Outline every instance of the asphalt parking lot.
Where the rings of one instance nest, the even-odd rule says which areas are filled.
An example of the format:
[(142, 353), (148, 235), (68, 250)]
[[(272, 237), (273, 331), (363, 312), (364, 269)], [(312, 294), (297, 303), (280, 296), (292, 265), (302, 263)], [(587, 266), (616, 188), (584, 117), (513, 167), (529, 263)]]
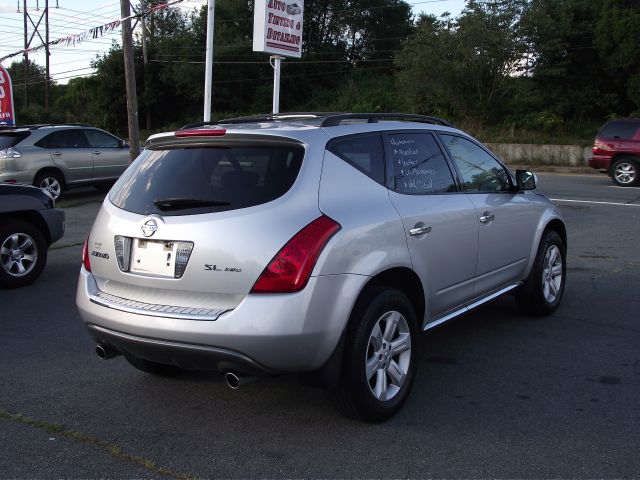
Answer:
[(558, 203), (567, 221), (569, 240), (567, 287), (562, 305), (551, 317), (539, 319), (524, 318), (508, 296), (426, 334), (416, 385), (403, 410), (388, 422), (374, 426), (341, 418), (321, 390), (302, 384), (295, 376), (262, 380), (232, 392), (216, 374), (189, 373), (173, 378), (156, 378), (132, 369), (121, 356), (106, 362), (99, 360), (75, 308), (76, 280), (81, 261), (81, 244), (100, 205), (100, 196), (90, 190), (71, 195), (61, 204), (67, 211), (67, 234), (50, 252), (47, 268), (35, 285), (19, 290), (0, 292), (2, 334), (0, 340), (0, 478), (374, 478), (481, 477), (558, 478), (563, 477), (640, 478), (640, 188), (617, 188), (606, 176), (540, 174), (539, 190)]

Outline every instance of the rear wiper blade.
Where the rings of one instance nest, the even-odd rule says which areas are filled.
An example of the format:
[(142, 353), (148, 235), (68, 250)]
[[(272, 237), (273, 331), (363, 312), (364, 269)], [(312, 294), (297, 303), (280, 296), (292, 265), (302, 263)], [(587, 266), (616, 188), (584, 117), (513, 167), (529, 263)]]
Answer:
[(231, 203), (224, 201), (210, 200), (194, 198), (176, 197), (171, 198), (155, 199), (154, 204), (159, 210), (166, 211), (213, 206), (227, 206)]

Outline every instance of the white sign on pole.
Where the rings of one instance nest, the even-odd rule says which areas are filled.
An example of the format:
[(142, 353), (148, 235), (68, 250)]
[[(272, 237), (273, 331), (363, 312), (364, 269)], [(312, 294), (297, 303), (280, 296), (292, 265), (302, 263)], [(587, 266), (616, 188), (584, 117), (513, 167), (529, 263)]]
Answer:
[(302, 45), (304, 0), (256, 0), (254, 14), (253, 51), (262, 52), (290, 57), (301, 58), (302, 54)]

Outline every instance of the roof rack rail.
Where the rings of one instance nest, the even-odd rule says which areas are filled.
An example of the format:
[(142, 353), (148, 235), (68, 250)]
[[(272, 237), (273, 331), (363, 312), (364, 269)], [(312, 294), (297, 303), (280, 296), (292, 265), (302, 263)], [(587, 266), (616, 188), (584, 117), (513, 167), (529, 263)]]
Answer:
[(87, 127), (93, 127), (93, 125), (86, 124), (80, 123), (44, 123), (42, 124), (36, 124), (14, 125), (0, 125), (0, 128), (5, 129), (22, 129), (26, 128), (31, 129), (36, 129), (44, 127), (61, 126)]
[(224, 124), (238, 124), (249, 123), (266, 122), (282, 120), (294, 120), (319, 119), (331, 116), (338, 115), (338, 113), (332, 112), (282, 112), (284, 113), (272, 114), (267, 114), (248, 116), (230, 118), (224, 119), (190, 123), (181, 128), (181, 130), (196, 128), (206, 126), (210, 126)]
[(408, 121), (440, 125), (450, 127), (454, 127), (451, 123), (443, 119), (436, 117), (413, 114), (395, 113), (345, 113), (341, 114), (329, 115), (322, 122), (321, 127), (329, 127), (341, 125), (344, 120), (365, 120), (369, 123), (376, 123), (380, 120), (391, 120)]

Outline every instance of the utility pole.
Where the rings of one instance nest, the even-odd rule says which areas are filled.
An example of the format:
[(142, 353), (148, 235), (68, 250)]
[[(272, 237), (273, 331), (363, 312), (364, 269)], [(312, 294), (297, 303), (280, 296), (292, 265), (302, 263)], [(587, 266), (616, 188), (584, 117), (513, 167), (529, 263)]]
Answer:
[(25, 110), (28, 104), (27, 93), (27, 85), (28, 63), (28, 55), (27, 51), (29, 44), (27, 37), (27, 20), (28, 16), (27, 9), (27, 0), (23, 0), (23, 8), (24, 30), (24, 56), (23, 54), (24, 62), (24, 102)]
[(133, 161), (139, 154), (139, 142), (138, 109), (137, 103), (134, 60), (133, 51), (132, 33), (130, 15), (130, 0), (121, 0), (121, 16), (124, 20), (122, 22), (122, 27), (124, 59), (128, 122), (128, 126), (130, 150), (130, 157)]
[[(148, 76), (149, 78), (148, 65), (147, 33), (146, 26), (145, 16), (146, 10), (146, 5), (141, 1), (141, 15), (142, 39), (143, 56), (144, 72), (144, 88), (145, 100), (148, 100), (149, 96), (148, 85)], [(151, 115), (147, 102), (145, 102), (146, 124), (147, 134), (149, 134), (151, 130)]]
[(45, 38), (46, 40), (45, 45), (46, 67), (46, 73), (45, 96), (45, 111), (49, 111), (50, 93), (50, 62), (49, 39), (49, 0), (45, 0)]
[[(29, 60), (28, 59), (28, 50), (36, 34), (45, 48), (46, 62), (45, 101), (45, 110), (48, 110), (49, 105), (50, 83), (50, 69), (49, 30), (49, 0), (45, 0), (45, 8), (40, 15), (36, 24), (28, 11), (27, 4), (27, 0), (23, 0), (24, 42), (24, 82), (25, 108), (28, 104), (27, 92)], [(45, 24), (45, 38), (43, 38), (40, 32), (40, 26), (44, 18)], [(30, 36), (28, 30), (28, 23), (31, 23), (33, 30)], [(39, 13), (39, 0), (36, 4), (36, 9)], [(56, 0), (56, 8), (58, 6)]]
[(203, 120), (206, 122), (210, 121), (211, 117), (212, 103), (212, 89), (213, 67), (213, 53), (214, 31), (214, 22), (215, 0), (208, 0), (207, 26), (206, 41), (205, 81), (204, 90), (204, 111)]

